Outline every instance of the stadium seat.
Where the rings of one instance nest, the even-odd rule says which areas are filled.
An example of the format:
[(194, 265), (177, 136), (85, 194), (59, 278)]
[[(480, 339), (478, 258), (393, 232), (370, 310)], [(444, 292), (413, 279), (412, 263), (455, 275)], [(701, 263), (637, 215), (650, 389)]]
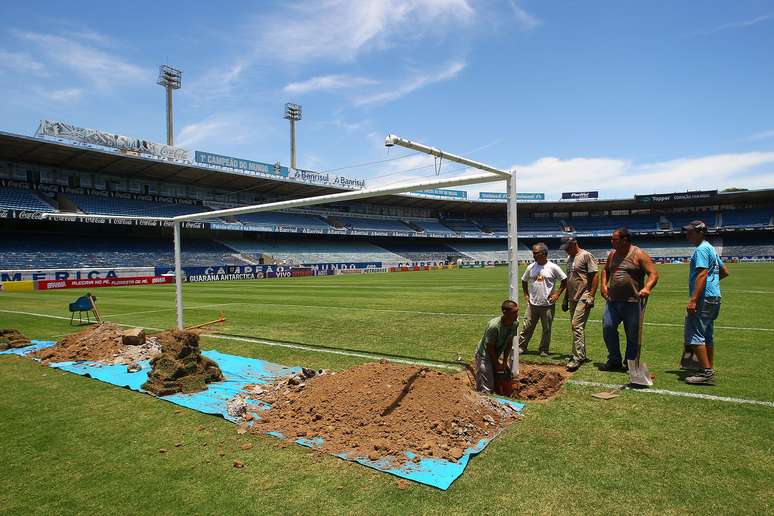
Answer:
[(54, 208), (39, 198), (34, 191), (21, 188), (5, 187), (0, 187), (0, 209), (8, 209), (24, 211), (49, 212), (57, 212)]

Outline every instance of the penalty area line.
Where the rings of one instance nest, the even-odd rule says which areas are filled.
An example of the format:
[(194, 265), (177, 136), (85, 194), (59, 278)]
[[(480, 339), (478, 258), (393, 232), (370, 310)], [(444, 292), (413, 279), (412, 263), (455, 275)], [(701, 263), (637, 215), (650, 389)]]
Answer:
[[(664, 395), (676, 397), (684, 397), (741, 404), (751, 404), (765, 406), (774, 408), (774, 402), (770, 401), (748, 399), (731, 397), (714, 395), (684, 391), (676, 391), (661, 389), (646, 388), (644, 389), (626, 389), (630, 392), (645, 393)], [(586, 381), (580, 380), (568, 380), (567, 383), (574, 385), (604, 388), (615, 390), (620, 389), (625, 386), (620, 385)]]

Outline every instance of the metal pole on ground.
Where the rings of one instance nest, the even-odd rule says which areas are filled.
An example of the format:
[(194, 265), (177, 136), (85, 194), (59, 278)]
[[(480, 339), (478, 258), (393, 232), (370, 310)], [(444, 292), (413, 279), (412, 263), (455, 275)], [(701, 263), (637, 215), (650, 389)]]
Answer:
[(177, 321), (177, 327), (180, 331), (184, 329), (183, 310), (182, 281), (181, 247), (181, 222), (176, 220), (173, 224), (174, 244), (175, 274), (176, 307)]

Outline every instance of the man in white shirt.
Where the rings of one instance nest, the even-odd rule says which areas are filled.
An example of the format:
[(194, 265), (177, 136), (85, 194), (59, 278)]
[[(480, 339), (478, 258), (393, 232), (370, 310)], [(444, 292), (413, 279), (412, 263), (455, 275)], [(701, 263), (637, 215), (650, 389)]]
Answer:
[[(528, 302), (523, 327), (519, 336), (520, 353), (525, 353), (538, 322), (541, 321), (542, 331), (539, 352), (541, 356), (549, 356), (549, 350), (552, 324), (555, 312), (555, 302), (559, 299), (566, 287), (566, 274), (559, 266), (548, 260), (548, 248), (543, 242), (535, 244), (532, 248), (534, 262), (529, 265), (522, 276), (522, 287), (525, 298)], [(555, 290), (556, 283), (559, 282), (559, 287)]]

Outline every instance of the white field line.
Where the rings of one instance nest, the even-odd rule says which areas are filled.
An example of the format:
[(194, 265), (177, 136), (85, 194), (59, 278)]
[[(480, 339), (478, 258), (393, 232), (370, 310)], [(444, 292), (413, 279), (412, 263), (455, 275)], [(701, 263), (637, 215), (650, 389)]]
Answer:
[[(258, 339), (217, 334), (203, 336), (207, 338), (216, 338), (253, 343), (274, 347), (281, 347), (306, 351), (324, 353), (376, 360), (385, 359), (399, 363), (432, 367), (438, 367), (455, 370), (461, 367), (435, 362), (416, 361), (385, 356), (364, 352), (355, 352), (323, 348)], [(774, 407), (774, 402), (703, 394), (697, 393), (673, 391), (661, 389), (634, 389), (631, 391), (679, 397), (685, 397), (742, 404), (751, 404)], [(576, 385), (591, 386), (612, 389), (620, 388), (620, 385), (574, 380), (569, 380), (568, 383)], [(0, 310), (0, 312), (28, 315), (49, 318), (69, 320), (68, 317), (9, 310)], [(159, 328), (147, 327), (142, 328), (157, 331), (163, 331)], [(119, 326), (134, 326), (126, 324), (119, 324)]]
[[(8, 313), (24, 315), (33, 316), (56, 319), (65, 320), (69, 321), (70, 317), (52, 315), (48, 314), (43, 314), (31, 312), (19, 311), (0, 309), (0, 312), (4, 313)], [(157, 331), (163, 331), (163, 329), (151, 327), (144, 326), (140, 326), (128, 324), (114, 323), (119, 326), (130, 327), (138, 327), (150, 330)]]
[[(318, 305), (290, 304), (247, 302), (236, 302), (232, 303), (205, 305), (195, 307), (185, 307), (185, 310), (219, 306), (234, 305), (263, 306), (315, 308), (334, 310), (355, 311), (365, 311), (391, 313), (398, 313), (424, 315), (439, 316), (451, 316), (494, 317), (493, 314), (470, 313), (456, 312), (437, 312), (357, 307)], [(753, 331), (774, 332), (774, 328), (748, 327), (740, 327), (715, 325), (716, 329), (743, 331)], [(141, 311), (107, 315), (102, 317), (129, 316), (153, 312), (174, 311), (175, 307), (166, 309), (158, 309), (150, 311)], [(666, 323), (644, 322), (645, 326), (677, 327), (682, 328), (684, 324), (672, 323)], [(28, 312), (16, 312), (5, 310), (0, 310), (0, 312), (17, 313), (25, 314)], [(555, 317), (555, 320), (569, 321), (569, 318), (559, 317)], [(599, 323), (603, 320), (593, 319), (588, 319), (588, 321)], [(48, 317), (59, 318), (55, 316)]]
[(218, 334), (202, 335), (207, 338), (215, 338), (253, 343), (274, 347), (280, 347), (313, 352), (317, 352), (375, 360), (385, 359), (394, 362), (412, 365), (418, 365), (428, 367), (438, 367), (456, 370), (461, 369), (461, 366), (456, 366), (433, 361), (428, 362), (403, 359), (375, 354), (366, 352), (355, 352), (295, 344), (259, 339)]
[[(177, 309), (173, 308), (168, 308), (166, 309), (158, 309), (142, 311), (120, 313), (103, 315), (103, 318), (111, 317), (115, 317), (127, 315), (135, 315), (153, 313), (169, 311), (173, 311)], [(233, 305), (242, 303), (233, 302), (229, 303), (224, 303), (204, 305), (198, 306), (188, 307), (184, 307), (185, 310), (192, 310), (208, 308), (216, 307)]]
[[(770, 401), (757, 400), (713, 395), (691, 392), (675, 391), (660, 389), (627, 389), (631, 392), (658, 394), (679, 397), (685, 397), (742, 404), (749, 404), (760, 405), (774, 408), (774, 402)], [(609, 384), (576, 380), (568, 380), (568, 383), (575, 385), (597, 387), (611, 389), (619, 389), (623, 387), (622, 385)]]

